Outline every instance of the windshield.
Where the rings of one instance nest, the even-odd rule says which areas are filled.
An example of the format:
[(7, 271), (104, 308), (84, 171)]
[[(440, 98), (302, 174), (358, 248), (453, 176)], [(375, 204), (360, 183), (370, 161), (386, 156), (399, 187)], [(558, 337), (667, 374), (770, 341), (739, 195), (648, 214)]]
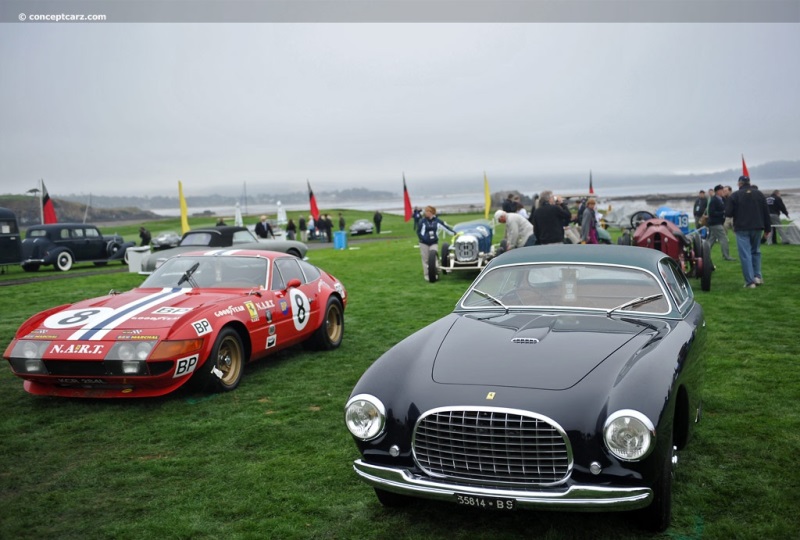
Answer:
[(140, 287), (164, 288), (169, 287), (196, 288), (264, 288), (267, 281), (268, 260), (254, 257), (216, 256), (198, 256), (194, 257), (176, 257), (168, 260), (151, 274)]
[[(461, 307), (471, 309), (479, 308), (506, 309), (543, 307), (550, 308), (611, 310), (620, 311), (632, 311), (665, 314), (670, 309), (659, 282), (650, 274), (641, 270), (614, 266), (580, 264), (544, 263), (498, 267), (481, 275), (462, 299)], [(645, 302), (640, 302), (620, 308), (629, 302), (654, 295), (662, 295)]]

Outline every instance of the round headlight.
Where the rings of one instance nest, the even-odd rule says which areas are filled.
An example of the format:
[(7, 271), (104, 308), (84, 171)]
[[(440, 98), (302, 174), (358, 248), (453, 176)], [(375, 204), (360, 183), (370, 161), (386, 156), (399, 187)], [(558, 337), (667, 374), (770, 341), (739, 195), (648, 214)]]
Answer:
[(136, 349), (135, 358), (139, 360), (146, 360), (149, 354), (153, 347), (153, 344), (150, 342), (143, 342), (137, 344)]
[(382, 433), (385, 425), (385, 409), (381, 401), (372, 395), (360, 394), (350, 399), (347, 403), (345, 409), (345, 421), (348, 429), (354, 437), (364, 441), (373, 439)]
[(637, 461), (646, 457), (653, 450), (655, 438), (655, 430), (651, 421), (643, 414), (633, 410), (620, 410), (611, 415), (607, 420), (604, 427), (604, 440), (607, 447), (615, 456), (624, 461)]
[(119, 345), (117, 353), (121, 360), (132, 360), (135, 358), (136, 346), (131, 343), (124, 343)]

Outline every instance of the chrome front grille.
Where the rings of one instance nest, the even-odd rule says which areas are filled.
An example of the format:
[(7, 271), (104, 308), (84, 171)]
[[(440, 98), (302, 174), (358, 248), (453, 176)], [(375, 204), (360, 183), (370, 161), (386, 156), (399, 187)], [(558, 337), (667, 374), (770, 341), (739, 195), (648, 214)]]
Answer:
[(477, 239), (471, 236), (461, 238), (457, 238), (455, 244), (455, 256), (457, 262), (469, 262), (476, 261), (478, 257), (478, 243)]
[(496, 408), (462, 408), (435, 409), (426, 413), (418, 420), (414, 433), (413, 448), (416, 464), (430, 476), (447, 479), (460, 483), (488, 487), (522, 489), (554, 485), (564, 482), (572, 470), (572, 453), (566, 434), (561, 427), (547, 417), (524, 411)]

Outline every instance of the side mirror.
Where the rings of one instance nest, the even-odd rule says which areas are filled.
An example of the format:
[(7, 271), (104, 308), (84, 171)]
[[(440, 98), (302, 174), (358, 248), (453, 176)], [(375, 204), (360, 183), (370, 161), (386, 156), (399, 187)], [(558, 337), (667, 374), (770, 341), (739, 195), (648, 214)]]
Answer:
[(286, 287), (286, 291), (292, 288), (296, 288), (301, 286), (301, 281), (297, 278), (292, 278), (288, 283)]

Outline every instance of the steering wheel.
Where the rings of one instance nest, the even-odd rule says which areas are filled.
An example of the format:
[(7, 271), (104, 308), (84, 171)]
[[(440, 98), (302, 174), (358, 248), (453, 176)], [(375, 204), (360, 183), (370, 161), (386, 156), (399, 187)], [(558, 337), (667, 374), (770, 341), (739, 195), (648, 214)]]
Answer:
[(638, 211), (633, 214), (630, 219), (631, 226), (635, 231), (640, 224), (656, 217), (655, 215), (648, 211)]

